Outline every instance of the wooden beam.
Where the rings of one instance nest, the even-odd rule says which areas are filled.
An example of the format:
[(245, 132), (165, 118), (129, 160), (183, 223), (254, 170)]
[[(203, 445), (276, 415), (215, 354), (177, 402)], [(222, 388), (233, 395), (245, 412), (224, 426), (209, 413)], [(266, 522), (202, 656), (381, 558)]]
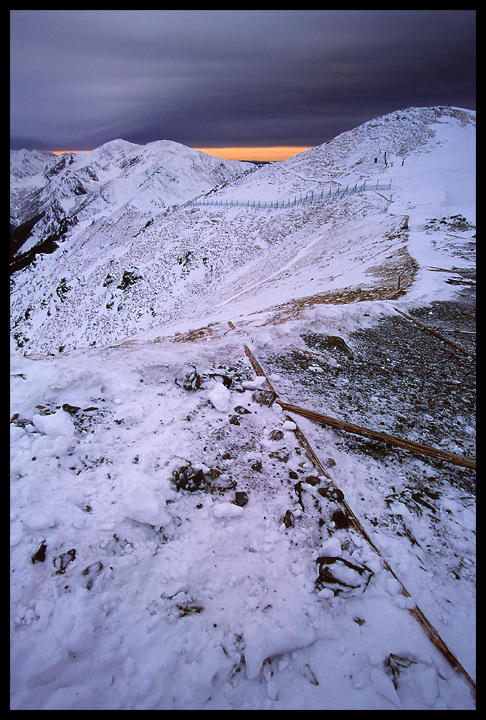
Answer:
[[(459, 674), (463, 675), (470, 686), (472, 694), (476, 698), (476, 684), (442, 639), (437, 631), (414, 601), (409, 592), (400, 580), (379, 549), (372, 540), (360, 521), (343, 496), (341, 503), (349, 520), (356, 531), (360, 533), (380, 558), (388, 572), (396, 579), (399, 584), (402, 595), (410, 600), (413, 604), (409, 609), (410, 614), (418, 621), (433, 644), (446, 659), (454, 670)], [(296, 425), (294, 432), (301, 445), (305, 449), (306, 455), (316, 468), (319, 473), (330, 480), (330, 486), (337, 487), (325, 470), (317, 455), (301, 429)], [(320, 418), (319, 422), (326, 417), (313, 411), (307, 411), (301, 408), (284, 402), (277, 399), (276, 402), (285, 410), (307, 417), (311, 414), (314, 415), (310, 419)], [(248, 347), (245, 345), (245, 351), (257, 375), (265, 377), (267, 384), (275, 394), (274, 389), (260, 364)], [(287, 419), (293, 421), (292, 417), (287, 415)]]
[(264, 377), (269, 390), (275, 394), (275, 397), (277, 397), (277, 394), (269, 379), (256, 358), (249, 348), (245, 344), (244, 348), (245, 352), (251, 363), (257, 375)]
[(385, 442), (417, 454), (425, 455), (446, 461), (461, 466), (471, 469), (476, 469), (476, 460), (461, 456), (414, 442), (406, 440), (357, 425), (327, 416), (312, 410), (302, 408), (277, 399), (276, 401), (285, 411), (297, 414), (324, 425), (332, 426), (338, 429)]
[(449, 339), (445, 337), (436, 331), (395, 307), (394, 309), (399, 313), (417, 325), (431, 334), (437, 337), (457, 350), (472, 357), (474, 359), (476, 359), (476, 354), (466, 349)]

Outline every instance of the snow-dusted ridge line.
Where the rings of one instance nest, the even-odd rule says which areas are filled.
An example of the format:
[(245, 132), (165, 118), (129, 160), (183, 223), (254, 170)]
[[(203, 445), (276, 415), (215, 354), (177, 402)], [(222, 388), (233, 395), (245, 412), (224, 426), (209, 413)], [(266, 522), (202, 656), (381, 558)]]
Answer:
[(377, 183), (370, 184), (370, 181), (365, 180), (362, 184), (355, 183), (350, 189), (349, 184), (345, 188), (341, 187), (334, 188), (330, 186), (328, 190), (322, 189), (321, 193), (312, 191), (306, 193), (306, 195), (295, 196), (291, 199), (276, 200), (268, 202), (264, 201), (249, 200), (245, 201), (233, 200), (209, 200), (205, 198), (199, 198), (188, 202), (187, 205), (206, 206), (241, 207), (264, 208), (288, 208), (314, 202), (326, 202), (335, 198), (367, 191), (390, 190), (392, 183), (391, 179), (388, 183)]

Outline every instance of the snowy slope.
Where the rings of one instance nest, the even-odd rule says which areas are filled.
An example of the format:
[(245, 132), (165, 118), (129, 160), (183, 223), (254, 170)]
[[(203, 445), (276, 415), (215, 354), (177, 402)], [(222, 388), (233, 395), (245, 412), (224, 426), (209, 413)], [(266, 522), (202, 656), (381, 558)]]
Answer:
[[(475, 709), (468, 679), (452, 668), (411, 613), (417, 603), (469, 675), (475, 679), (475, 523), (474, 472), (404, 453), (354, 450), (334, 431), (262, 403), (261, 385), (243, 349), (247, 344), (267, 369), (278, 395), (312, 407), (390, 432), (400, 423), (416, 441), (424, 441), (439, 422), (435, 401), (423, 408), (420, 384), (445, 397), (440, 435), (443, 449), (470, 455), (475, 432), (470, 402), (474, 364), (429, 341), (424, 350), (405, 320), (392, 335), (394, 308), (432, 310), (436, 301), (463, 303), (464, 278), (473, 277), (475, 254), (475, 113), (453, 108), (414, 108), (375, 120), (286, 162), (265, 167), (209, 193), (208, 197), (279, 199), (332, 183), (349, 184), (361, 178), (393, 180), (390, 194), (369, 193), (283, 210), (180, 206), (172, 210), (108, 204), (111, 213), (68, 233), (58, 249), (13, 275), (11, 294), (11, 709), (296, 709), (421, 710)], [(339, 336), (353, 348), (355, 359), (304, 344), (302, 337)], [(382, 555), (355, 529), (342, 522), (342, 504), (339, 487)], [(307, 434), (326, 472), (316, 471), (294, 431), (296, 423)], [(380, 342), (366, 355), (357, 340), (385, 323)], [(110, 197), (128, 198), (129, 172), (113, 184)], [(368, 363), (369, 376), (356, 391), (352, 371)], [(383, 561), (384, 557), (412, 595), (407, 598)], [(366, 417), (360, 417), (360, 397), (367, 391)], [(181, 167), (180, 149), (172, 147), (175, 167)], [(297, 347), (299, 363), (285, 370)], [(35, 166), (23, 181), (35, 185)], [(410, 353), (418, 363), (406, 375)]]
[[(121, 211), (134, 210), (141, 213), (158, 212), (171, 205), (183, 202), (206, 191), (236, 175), (253, 168), (252, 164), (222, 160), (170, 141), (158, 141), (142, 146), (118, 139), (107, 143), (90, 152), (56, 156), (50, 153), (11, 151), (11, 228), (15, 245), (14, 258), (42, 245), (50, 236), (61, 241), (66, 233), (84, 227), (99, 217), (105, 218)], [(36, 223), (25, 232), (23, 226), (34, 219)], [(61, 222), (64, 230), (60, 236), (58, 232)]]
[[(130, 208), (93, 218), (89, 227), (76, 227), (53, 254), (41, 256), (34, 266), (15, 274), (12, 295), (12, 319), (15, 337), (25, 351), (51, 352), (86, 345), (110, 343), (139, 331), (167, 332), (164, 328), (192, 327), (316, 295), (334, 297), (360, 289), (363, 299), (389, 296), (401, 276), (402, 289), (410, 285), (417, 269), (414, 260), (421, 261), (431, 243), (423, 230), (425, 220), (456, 213), (459, 207), (474, 226), (475, 130), (474, 112), (448, 109), (412, 109), (371, 122), (295, 158), (265, 167), (226, 186), (210, 197), (265, 199), (286, 197), (334, 182), (345, 185), (363, 178), (392, 180), (392, 190), (387, 196), (372, 192), (337, 199), (325, 204), (311, 204), (285, 210), (203, 207), (181, 207), (168, 215), (150, 211), (142, 215)], [(123, 290), (124, 273), (130, 273), (139, 280)], [(118, 178), (113, 188), (124, 187)]]

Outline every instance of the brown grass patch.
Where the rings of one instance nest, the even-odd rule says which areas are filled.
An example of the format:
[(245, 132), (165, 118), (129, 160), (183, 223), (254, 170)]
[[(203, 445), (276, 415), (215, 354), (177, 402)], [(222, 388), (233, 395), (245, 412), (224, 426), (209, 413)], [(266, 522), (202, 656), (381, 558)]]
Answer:
[[(419, 267), (417, 261), (410, 256), (405, 247), (400, 249), (390, 258), (390, 262), (369, 269), (368, 274), (380, 278), (380, 282), (376, 282), (368, 286), (348, 287), (333, 291), (319, 293), (290, 301), (267, 309), (267, 311), (274, 311), (274, 315), (268, 319), (267, 324), (279, 324), (291, 319), (300, 319), (307, 309), (323, 304), (347, 304), (357, 302), (391, 299), (396, 299), (404, 295), (415, 279)], [(398, 278), (400, 278), (400, 285), (398, 288)]]

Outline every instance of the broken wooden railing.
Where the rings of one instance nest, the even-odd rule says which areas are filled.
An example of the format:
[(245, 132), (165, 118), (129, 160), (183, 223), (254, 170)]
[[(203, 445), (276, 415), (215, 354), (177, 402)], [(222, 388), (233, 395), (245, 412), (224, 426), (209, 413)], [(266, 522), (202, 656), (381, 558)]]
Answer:
[(455, 454), (436, 448), (431, 447), (374, 430), (328, 416), (322, 414), (313, 410), (307, 409), (276, 399), (277, 404), (285, 410), (302, 416), (319, 423), (376, 440), (382, 441), (386, 443), (409, 451), (415, 454), (425, 455), (457, 465), (471, 469), (476, 469), (476, 460)]
[[(347, 502), (341, 490), (343, 497), (341, 502), (347, 517), (353, 527), (365, 540), (381, 560), (385, 568), (399, 584), (401, 594), (409, 600), (410, 604), (407, 608), (411, 615), (417, 620), (432, 643), (456, 672), (464, 677), (468, 684), (475, 699), (476, 696), (476, 684), (464, 667), (445, 643), (436, 629), (415, 602), (407, 589), (396, 574), (380, 550), (373, 541)], [(257, 375), (264, 377), (269, 390), (274, 396), (274, 400), (283, 410), (308, 417), (310, 412), (314, 415), (319, 417), (318, 423), (324, 418), (334, 420), (313, 411), (305, 411), (305, 416), (300, 407), (279, 400), (276, 391), (262, 367), (250, 349), (245, 345), (244, 350)], [(294, 432), (299, 442), (305, 451), (308, 458), (313, 464), (319, 474), (327, 478), (331, 486), (337, 487), (334, 482), (326, 471), (305, 435), (291, 416), (287, 414), (287, 419), (295, 424)], [(316, 417), (310, 417), (316, 421)], [(345, 423), (348, 427), (351, 423)], [(355, 428), (360, 426), (351, 426)], [(419, 446), (423, 448), (427, 446)], [(470, 462), (476, 463), (467, 459)]]
[(456, 350), (468, 355), (474, 359), (476, 359), (476, 354), (469, 350), (464, 348), (458, 344), (446, 337), (442, 335), (434, 329), (428, 326), (402, 311), (395, 307), (394, 309), (403, 316), (411, 321), (415, 324), (423, 329), (446, 343), (452, 347)]

